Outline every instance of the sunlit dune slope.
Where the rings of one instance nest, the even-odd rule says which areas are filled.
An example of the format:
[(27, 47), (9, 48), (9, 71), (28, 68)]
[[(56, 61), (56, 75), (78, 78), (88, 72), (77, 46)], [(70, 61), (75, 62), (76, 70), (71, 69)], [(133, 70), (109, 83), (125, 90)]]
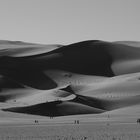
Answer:
[(22, 106), (34, 105), (35, 104), (48, 102), (53, 101), (60, 99), (63, 100), (67, 100), (71, 99), (75, 97), (75, 95), (71, 95), (71, 93), (61, 90), (59, 90), (59, 88), (54, 89), (50, 90), (41, 90), (33, 88), (26, 86), (23, 85), (5, 77), (1, 76), (0, 79), (0, 102), (12, 103), (11, 104), (11, 106), (19, 105)]

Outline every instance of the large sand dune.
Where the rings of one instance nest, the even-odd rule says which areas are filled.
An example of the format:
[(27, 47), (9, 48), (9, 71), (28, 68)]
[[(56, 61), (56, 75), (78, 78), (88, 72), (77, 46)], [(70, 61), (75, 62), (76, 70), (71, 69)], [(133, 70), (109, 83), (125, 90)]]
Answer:
[(96, 114), (121, 109), (127, 107), (139, 105), (140, 101), (140, 51), (139, 42), (125, 41), (108, 42), (97, 40), (92, 40), (80, 42), (68, 45), (51, 45), (27, 43), (16, 41), (6, 41), (2, 40), (0, 43), (0, 102), (9, 103), (8, 108), (4, 108), (3, 111), (8, 111), (31, 114), (49, 116), (60, 116), (82, 114)]

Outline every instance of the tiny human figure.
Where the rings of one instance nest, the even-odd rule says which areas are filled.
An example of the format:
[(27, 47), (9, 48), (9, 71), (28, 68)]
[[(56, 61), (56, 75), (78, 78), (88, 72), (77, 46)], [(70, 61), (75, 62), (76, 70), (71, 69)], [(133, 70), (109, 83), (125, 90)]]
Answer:
[(75, 120), (74, 123), (75, 124), (79, 124), (79, 120)]
[(79, 120), (77, 120), (77, 124), (79, 124)]
[(38, 120), (35, 120), (35, 123), (38, 123)]
[(140, 119), (137, 119), (137, 123), (140, 123)]
[(50, 116), (50, 119), (53, 119), (53, 116)]

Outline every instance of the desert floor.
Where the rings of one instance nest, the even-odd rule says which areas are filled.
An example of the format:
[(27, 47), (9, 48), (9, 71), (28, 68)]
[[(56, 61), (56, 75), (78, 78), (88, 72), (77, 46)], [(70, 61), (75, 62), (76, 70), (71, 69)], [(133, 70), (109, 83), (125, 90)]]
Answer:
[[(93, 115), (78, 115), (74, 116), (56, 117), (52, 118), (46, 117), (42, 117), (30, 115), (28, 116), (20, 114), (8, 113), (7, 118), (1, 111), (0, 126), (0, 140), (54, 140), (139, 140), (140, 138), (140, 125), (138, 122), (137, 124), (137, 119), (140, 115), (136, 114), (129, 115), (123, 114), (119, 115), (114, 113), (115, 114)], [(79, 120), (79, 124), (75, 124), (74, 122), (75, 120)], [(39, 122), (35, 123), (35, 121), (36, 120)], [(12, 117), (9, 116), (11, 115)]]

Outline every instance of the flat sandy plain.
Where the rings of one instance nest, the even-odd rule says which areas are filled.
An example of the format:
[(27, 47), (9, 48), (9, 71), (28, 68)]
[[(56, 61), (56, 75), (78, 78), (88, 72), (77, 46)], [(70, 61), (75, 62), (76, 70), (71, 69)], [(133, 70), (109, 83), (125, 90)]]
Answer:
[(105, 123), (106, 124), (82, 123), (78, 125), (70, 124), (46, 125), (48, 124), (42, 125), (43, 124), (35, 125), (16, 125), (0, 126), (0, 135), (1, 133), (0, 139), (20, 140), (139, 140), (140, 138), (140, 126), (136, 124), (112, 124), (108, 125)]
[[(79, 115), (63, 117), (58, 117), (52, 118), (46, 117), (42, 117), (30, 115), (28, 116), (20, 114), (21, 115), (15, 115), (12, 117), (1, 117), (0, 126), (0, 140), (139, 140), (140, 138), (140, 125), (136, 122), (139, 115), (137, 114), (128, 115), (124, 114), (118, 115), (111, 114), (97, 115)], [(74, 124), (74, 120), (79, 120), (79, 124)], [(38, 120), (38, 123), (35, 123), (35, 120)], [(9, 116), (14, 114), (10, 113), (9, 112)]]

